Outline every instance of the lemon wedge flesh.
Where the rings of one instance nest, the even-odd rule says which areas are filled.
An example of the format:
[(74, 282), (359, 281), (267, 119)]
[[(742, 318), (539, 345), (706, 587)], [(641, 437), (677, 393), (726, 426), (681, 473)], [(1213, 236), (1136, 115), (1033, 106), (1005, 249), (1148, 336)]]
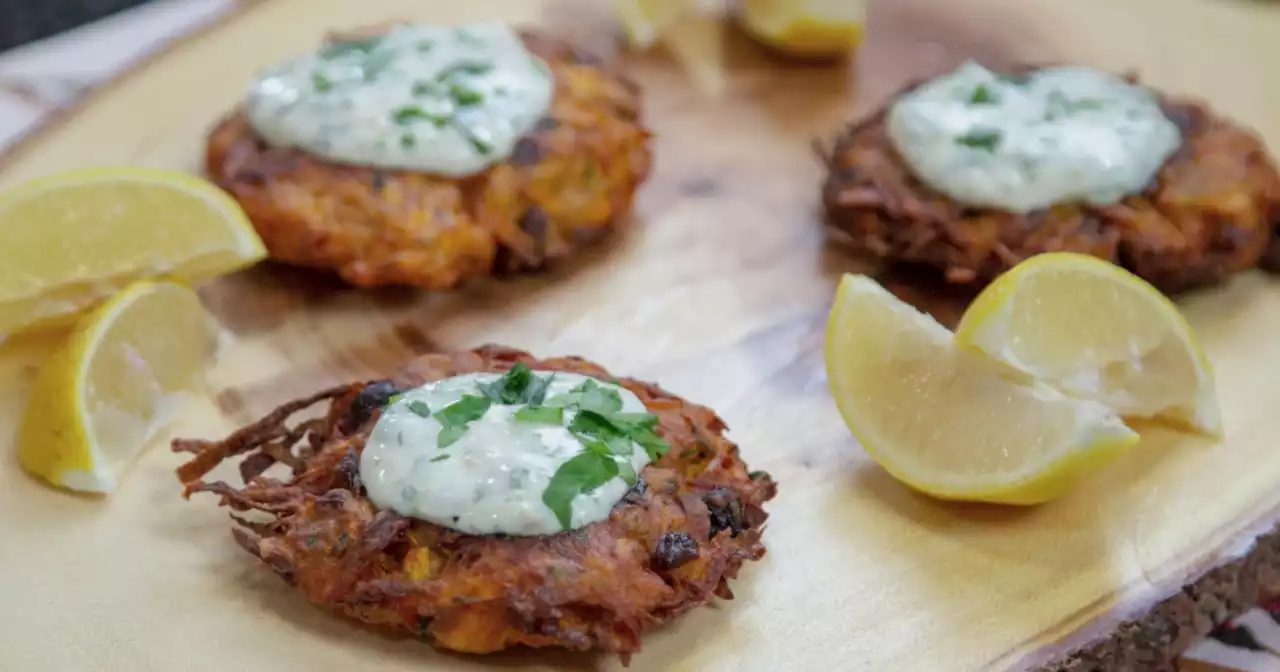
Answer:
[(0, 336), (47, 324), (68, 323), (134, 281), (158, 276), (194, 284), (250, 265), (266, 257), (265, 247), (236, 202), (214, 184), (181, 172), (133, 168), (96, 168), (63, 172), (20, 185), (0, 195)]
[(636, 47), (647, 48), (660, 40), (677, 23), (696, 9), (696, 0), (614, 0), (614, 13), (620, 22), (630, 43)]
[(1010, 379), (1002, 366), (955, 346), (951, 331), (888, 292), (872, 279), (861, 275), (844, 275), (829, 317), (825, 358), (830, 387), (843, 418), (866, 452), (894, 477), (912, 487), (938, 498), (1014, 504), (1036, 504), (1062, 495), (1081, 478), (1106, 465), (1136, 443), (1139, 437), (1112, 410), (1097, 402), (1075, 399), (1037, 383)]
[(863, 36), (866, 8), (866, 0), (744, 0), (739, 20), (746, 32), (769, 47), (787, 55), (805, 58), (822, 58), (846, 56), (860, 44)]
[(56, 486), (80, 492), (107, 493), (114, 491), (122, 473), (132, 464), (150, 439), (165, 426), (185, 394), (198, 388), (203, 373), (216, 354), (219, 331), (216, 323), (190, 288), (172, 283), (143, 281), (130, 286), (91, 313), (45, 363), (38, 374), (18, 433), (20, 463), (28, 472)]
[(1222, 422), (1211, 365), (1187, 322), (1174, 304), (1144, 280), (1112, 264), (1090, 256), (1070, 253), (1050, 253), (1033, 256), (998, 278), (978, 296), (965, 313), (956, 331), (957, 344), (1018, 370), (1072, 396), (1100, 401), (1126, 417), (1149, 419), (1214, 437), (1222, 435)]

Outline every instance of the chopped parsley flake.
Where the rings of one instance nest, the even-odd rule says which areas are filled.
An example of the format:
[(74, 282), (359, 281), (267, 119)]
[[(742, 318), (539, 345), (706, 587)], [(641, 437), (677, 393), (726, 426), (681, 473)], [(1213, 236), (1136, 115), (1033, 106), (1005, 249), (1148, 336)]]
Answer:
[(488, 410), (492, 402), (488, 397), (464, 395), (460, 400), (435, 413), (434, 416), (442, 425), (438, 440), (438, 448), (445, 448), (453, 444), (464, 435), (470, 423), (481, 418)]
[(333, 87), (332, 81), (325, 76), (319, 73), (312, 73), (312, 83), (314, 90), (321, 93), (330, 91)]
[(426, 418), (431, 416), (431, 412), (427, 404), (419, 400), (415, 400), (408, 404), (408, 409), (416, 415)]
[(409, 134), (405, 134), (401, 136), (401, 146), (406, 149), (414, 148), (417, 144), (417, 140), (416, 136)]
[(994, 151), (1000, 144), (1002, 137), (1000, 131), (990, 130), (984, 130), (980, 131), (973, 131), (957, 137), (955, 141), (957, 144), (973, 148), (989, 151)]
[(439, 455), (431, 459), (430, 462), (440, 462), (447, 459), (451, 456), (447, 454), (442, 454), (444, 455)]

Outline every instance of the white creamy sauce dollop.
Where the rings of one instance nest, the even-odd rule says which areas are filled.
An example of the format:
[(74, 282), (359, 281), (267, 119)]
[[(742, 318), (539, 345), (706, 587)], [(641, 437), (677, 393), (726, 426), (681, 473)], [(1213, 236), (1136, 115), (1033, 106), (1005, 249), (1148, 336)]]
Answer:
[(891, 142), (919, 179), (936, 190), (963, 204), (1022, 213), (1072, 201), (1099, 205), (1112, 204), (1145, 188), (1182, 142), (1179, 128), (1164, 115), (1153, 92), (1119, 77), (1082, 66), (1051, 67), (1018, 78), (1000, 76), (972, 61), (950, 73), (930, 81), (899, 98), (888, 111), (887, 128)]
[[(478, 386), (502, 379), (502, 374), (482, 373), (452, 377), (405, 392), (386, 407), (370, 435), (361, 456), (360, 473), (370, 500), (377, 506), (469, 534), (545, 535), (566, 529), (542, 498), (561, 465), (584, 452), (584, 444), (568, 428), (578, 411), (566, 407), (561, 423), (544, 423), (516, 420), (516, 414), (528, 405), (491, 404), (454, 442), (441, 449), (439, 438), (444, 426), (435, 414), (467, 396), (478, 394)], [(571, 529), (607, 519), (613, 508), (633, 486), (620, 474), (587, 493), (572, 498)], [(537, 372), (533, 375), (548, 381), (546, 401), (574, 392), (587, 381), (618, 393), (622, 413), (646, 413), (645, 405), (636, 395), (622, 387), (577, 374)], [(632, 442), (630, 456), (618, 456), (638, 475), (651, 460), (645, 450)]]
[(548, 112), (556, 87), (547, 65), (528, 51), (516, 32), (500, 23), (480, 23), (453, 28), (422, 24), (400, 24), (379, 37), (331, 44), (260, 73), (252, 85), (246, 103), (247, 116), (254, 129), (271, 145), (297, 148), (342, 163), (434, 173), (457, 177), (473, 174), (509, 156), (516, 143)]

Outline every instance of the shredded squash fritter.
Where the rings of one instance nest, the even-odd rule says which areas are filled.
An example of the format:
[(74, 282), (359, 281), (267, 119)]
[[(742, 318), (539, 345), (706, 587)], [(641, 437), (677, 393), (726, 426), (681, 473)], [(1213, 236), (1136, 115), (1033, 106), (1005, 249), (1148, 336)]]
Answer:
[[(724, 437), (725, 424), (713, 411), (680, 399), (654, 385), (623, 378), (617, 382), (637, 395), (660, 420), (656, 431), (672, 445), (671, 451), (642, 471), (637, 485), (617, 504), (608, 520), (550, 536), (471, 536), (375, 507), (364, 495), (359, 472), (359, 454), (384, 404), (399, 391), (463, 373), (506, 371), (519, 361), (536, 370), (574, 372), (609, 381), (614, 378), (601, 367), (574, 356), (540, 361), (521, 351), (492, 345), (460, 353), (422, 356), (387, 380), (335, 387), (285, 405), (220, 441), (176, 439), (172, 450), (192, 455), (177, 471), (186, 495), (210, 492), (235, 513), (234, 539), (315, 604), (363, 622), (423, 638), (442, 648), (467, 653), (489, 653), (519, 645), (613, 652), (626, 659), (640, 648), (641, 634), (716, 597), (732, 599), (729, 584), (744, 562), (763, 557), (764, 503), (774, 497), (777, 486), (765, 472), (749, 472), (735, 445)], [(218, 463), (237, 459), (244, 485), (202, 480)], [(323, 416), (291, 423), (294, 415), (322, 403), (329, 404)], [(292, 475), (282, 481), (265, 473), (279, 464)]]
[[(921, 182), (893, 147), (886, 128), (887, 106), (845, 129), (829, 149), (819, 149), (828, 172), (822, 192), (828, 223), (847, 237), (856, 251), (885, 261), (922, 264), (940, 269), (950, 283), (982, 285), (1032, 255), (1054, 251), (1067, 251), (1093, 255), (1126, 268), (1169, 293), (1214, 283), (1264, 262), (1280, 217), (1280, 174), (1258, 135), (1213, 113), (1203, 102), (1161, 95), (1163, 112), (1183, 133), (1183, 143), (1142, 193), (1134, 194), (1113, 205), (1064, 204), (1022, 215), (993, 209), (969, 207), (940, 194)], [(1023, 74), (1035, 68), (1004, 69), (1003, 74)], [(909, 84), (898, 96), (920, 85), (923, 81)]]
[[(516, 146), (508, 158), (465, 180), (417, 172), (339, 164), (297, 149), (269, 146), (251, 126), (242, 108), (233, 111), (211, 130), (205, 147), (205, 174), (239, 201), (275, 261), (335, 271), (341, 279), (357, 287), (400, 285), (446, 290), (472, 277), (536, 270), (594, 243), (627, 224), (636, 190), (649, 176), (651, 165), (650, 132), (641, 121), (640, 87), (616, 70), (565, 42), (529, 32), (520, 33), (528, 49), (547, 63), (556, 81), (556, 93), (547, 115)], [(345, 34), (344, 39), (375, 34), (376, 28)]]

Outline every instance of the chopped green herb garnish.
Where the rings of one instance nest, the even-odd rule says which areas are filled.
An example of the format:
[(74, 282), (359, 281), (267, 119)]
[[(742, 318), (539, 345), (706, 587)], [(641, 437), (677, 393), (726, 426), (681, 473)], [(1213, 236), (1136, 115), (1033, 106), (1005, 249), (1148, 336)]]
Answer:
[(477, 105), (483, 101), (483, 95), (479, 92), (461, 85), (455, 84), (450, 87), (450, 93), (455, 102), (460, 106), (464, 107)]
[(370, 55), (360, 67), (367, 83), (371, 82), (381, 74), (381, 72), (389, 67), (393, 60), (396, 60), (396, 56), (389, 51), (383, 51)]
[(470, 44), (482, 44), (483, 40), (466, 29), (458, 28), (454, 32), (459, 40)]
[(518, 362), (500, 378), (492, 382), (478, 385), (480, 392), (495, 402), (506, 405), (527, 404), (533, 406), (542, 405), (550, 379), (537, 376), (523, 362)]
[(1000, 131), (988, 130), (983, 131), (973, 131), (958, 137), (954, 140), (957, 144), (989, 151), (994, 151), (999, 145), (1002, 137)]
[(464, 435), (470, 423), (481, 418), (488, 410), (492, 402), (488, 397), (464, 395), (460, 400), (435, 413), (434, 417), (441, 423), (442, 429), (439, 435), (438, 446), (443, 449), (454, 443)]
[(398, 124), (405, 125), (420, 120), (428, 120), (432, 118), (422, 108), (415, 106), (408, 106), (397, 109), (393, 114), (393, 119)]
[(318, 92), (325, 92), (330, 91), (333, 87), (332, 81), (325, 76), (319, 73), (312, 73), (312, 82), (314, 90)]
[(973, 91), (968, 102), (972, 104), (991, 104), (996, 102), (995, 96), (985, 84), (979, 84)]
[(487, 155), (492, 151), (493, 147), (488, 143), (472, 135), (468, 135), (470, 142), (475, 150), (482, 155)]
[(431, 459), (430, 462), (440, 462), (446, 460), (451, 456), (448, 454), (442, 454), (444, 455), (439, 455)]
[(489, 64), (477, 62), (462, 62), (450, 66), (441, 71), (437, 76), (437, 80), (445, 80), (458, 75), (480, 76), (489, 73), (493, 67)]
[(587, 380), (578, 389), (581, 395), (578, 405), (581, 409), (603, 414), (615, 413), (621, 410), (622, 402), (619, 393), (614, 389), (601, 386), (592, 380)]
[(414, 148), (417, 144), (417, 137), (413, 135), (409, 134), (405, 134), (401, 136), (401, 147), (408, 149)]
[(552, 477), (542, 496), (543, 503), (553, 512), (564, 529), (570, 529), (572, 522), (572, 502), (580, 494), (588, 494), (620, 474), (620, 464), (610, 455), (588, 450), (563, 463)]
[(563, 424), (564, 408), (541, 406), (528, 406), (517, 411), (514, 416), (517, 421), (533, 423), (548, 424)]
[(394, 404), (403, 399), (404, 393), (397, 393), (390, 396), (388, 400), (388, 405)]
[(409, 410), (420, 417), (427, 418), (431, 416), (431, 412), (429, 406), (425, 403), (419, 400), (416, 400), (409, 403), (408, 406)]
[(431, 95), (437, 92), (439, 89), (438, 85), (430, 82), (415, 82), (412, 87), (412, 92), (414, 96), (421, 97)]
[(618, 462), (619, 474), (627, 484), (629, 486), (634, 486), (638, 480), (638, 476), (632, 464), (625, 462)]
[(327, 59), (331, 59), (350, 54), (366, 54), (376, 48), (380, 42), (380, 38), (370, 38), (370, 39), (339, 42), (326, 46), (320, 53), (321, 58)]

